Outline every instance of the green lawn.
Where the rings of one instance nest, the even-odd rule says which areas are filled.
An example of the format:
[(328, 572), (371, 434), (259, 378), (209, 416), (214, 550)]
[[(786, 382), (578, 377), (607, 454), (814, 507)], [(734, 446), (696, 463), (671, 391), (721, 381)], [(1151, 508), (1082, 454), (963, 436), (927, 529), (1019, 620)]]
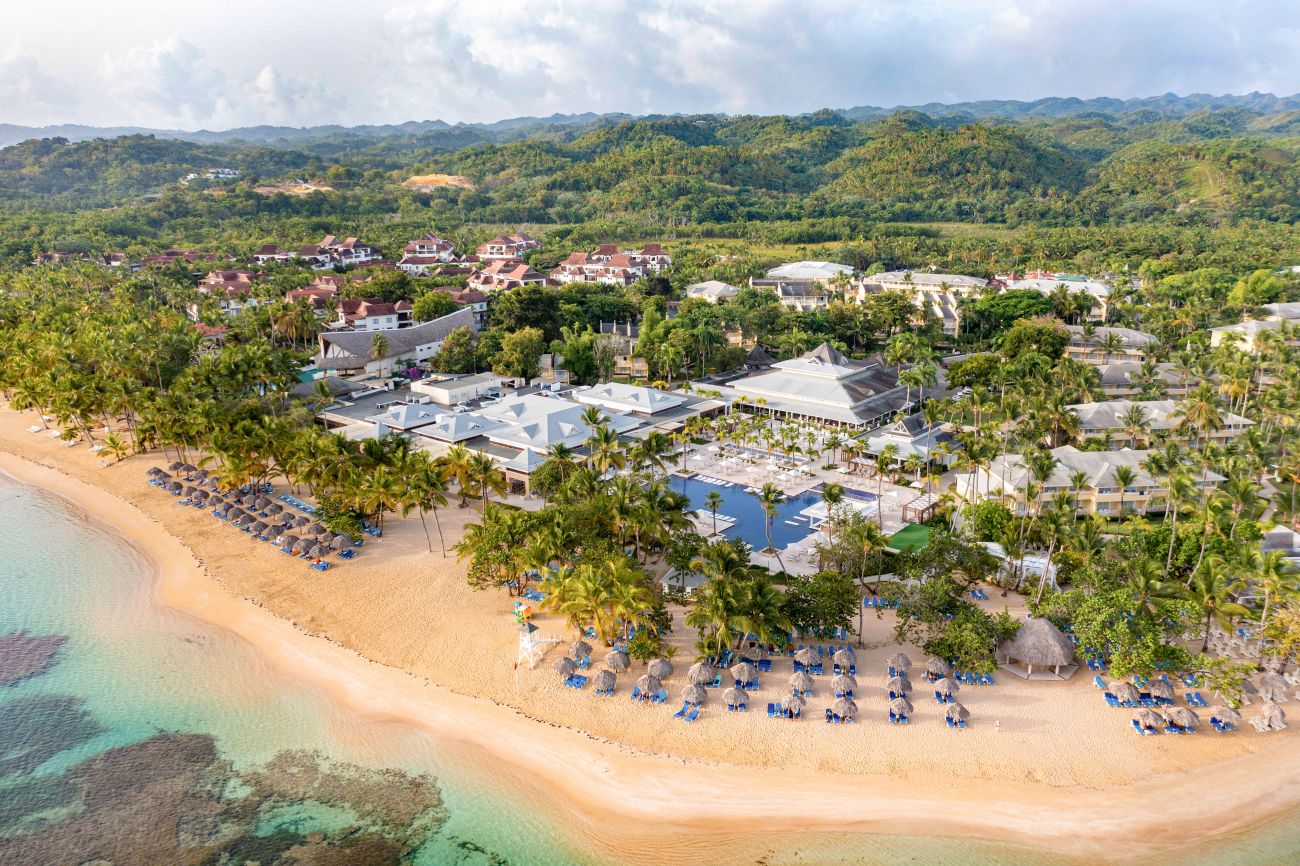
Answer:
[(897, 551), (910, 550), (915, 550), (925, 546), (928, 542), (931, 531), (931, 527), (921, 524), (909, 524), (889, 538), (889, 547)]

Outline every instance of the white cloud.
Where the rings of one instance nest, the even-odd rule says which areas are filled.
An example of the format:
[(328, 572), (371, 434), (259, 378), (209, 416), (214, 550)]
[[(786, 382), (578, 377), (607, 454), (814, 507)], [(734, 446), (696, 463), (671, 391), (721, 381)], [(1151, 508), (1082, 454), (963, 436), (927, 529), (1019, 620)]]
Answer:
[[(232, 0), (220, 5), (137, 0), (130, 4), (92, 4), (87, 0), (47, 0), (39, 7), (19, 6), (1, 41), (0, 121), (23, 122), (58, 120), (167, 126), (399, 122), (411, 119), (479, 120), (580, 111), (761, 113), (808, 111), (822, 106), (889, 105), (973, 99), (1150, 95), (1165, 92), (1300, 92), (1300, 5), (1292, 0), (939, 0), (406, 0), (316, 0), (308, 17), (299, 5)], [(36, 23), (75, 15), (79, 28), (28, 53), (5, 48), (15, 32), (40, 32)], [(101, 67), (86, 73), (83, 58), (104, 52)]]

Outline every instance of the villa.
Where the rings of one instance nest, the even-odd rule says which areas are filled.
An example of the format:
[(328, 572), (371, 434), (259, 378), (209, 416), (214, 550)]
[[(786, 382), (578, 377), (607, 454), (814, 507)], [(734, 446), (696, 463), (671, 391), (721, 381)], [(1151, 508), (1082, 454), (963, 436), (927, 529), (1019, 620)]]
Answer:
[(940, 321), (945, 335), (954, 336), (959, 333), (961, 324), (960, 299), (978, 296), (988, 285), (987, 280), (960, 274), (934, 273), (923, 271), (891, 271), (872, 274), (858, 282), (856, 296), (860, 303), (866, 295), (887, 292), (902, 292), (912, 298), (923, 315), (928, 314)]
[(478, 246), (475, 252), (480, 259), (486, 261), (518, 259), (529, 251), (540, 248), (542, 243), (522, 233), (515, 233), (507, 236), (498, 236)]
[(577, 282), (594, 283), (601, 283), (626, 286), (645, 276), (647, 271), (646, 267), (627, 254), (618, 252), (608, 255), (602, 255), (595, 253), (574, 252), (554, 269), (550, 276), (553, 281), (560, 284)]
[(258, 264), (265, 264), (273, 262), (287, 262), (291, 258), (291, 254), (276, 243), (262, 245), (252, 258)]
[(764, 277), (750, 280), (751, 287), (767, 288), (777, 295), (782, 304), (798, 311), (809, 311), (825, 308), (834, 294), (832, 283), (838, 280), (847, 280), (853, 276), (853, 269), (847, 266), (823, 261), (801, 261), (782, 265), (768, 271)]
[[(1099, 452), (1081, 451), (1071, 446), (1062, 446), (1050, 451), (1057, 462), (1051, 474), (1041, 485), (1041, 499), (1050, 500), (1056, 493), (1067, 492), (1073, 497), (1077, 515), (1106, 515), (1123, 513), (1143, 513), (1165, 507), (1166, 488), (1143, 467), (1152, 452), (1143, 450), (1119, 450)], [(1034, 480), (1021, 454), (1003, 454), (994, 458), (989, 467), (958, 475), (956, 481), (958, 493), (968, 501), (991, 499), (1002, 501), (1016, 514), (1024, 515), (1029, 508), (1029, 489)], [(1223, 476), (1210, 472), (1196, 475), (1195, 484), (1202, 489), (1214, 489), (1225, 480)], [(1120, 488), (1114, 472), (1124, 466), (1134, 473), (1127, 486)]]
[(373, 373), (389, 373), (397, 367), (399, 361), (417, 362), (428, 359), (437, 353), (446, 337), (457, 328), (474, 326), (474, 315), (471, 309), (463, 308), (450, 314), (426, 323), (379, 333), (360, 331), (337, 331), (321, 333), (319, 337), (319, 353), (315, 360), (316, 365), (324, 370)]
[(381, 256), (377, 250), (360, 242), (357, 237), (347, 237), (341, 241), (333, 235), (328, 235), (317, 245), (321, 250), (331, 255), (335, 263), (345, 265), (358, 265), (379, 260)]
[(522, 261), (511, 259), (495, 259), (484, 268), (471, 275), (468, 280), (468, 286), (490, 294), (496, 291), (502, 291), (527, 285), (546, 285), (547, 278)]
[[(1296, 336), (1300, 326), (1296, 321), (1279, 318), (1271, 318), (1263, 320), (1247, 319), (1239, 323), (1210, 329), (1211, 346), (1217, 348), (1228, 342), (1247, 354), (1258, 354), (1271, 337), (1266, 335), (1278, 334), (1278, 338), (1291, 346), (1300, 345), (1300, 337)], [(1300, 305), (1279, 305), (1274, 305), (1280, 308)]]
[(1147, 350), (1157, 340), (1153, 335), (1122, 327), (1106, 327), (1086, 328), (1082, 326), (1064, 326), (1069, 335), (1069, 341), (1065, 349), (1065, 356), (1081, 363), (1100, 365), (1118, 361), (1143, 362), (1146, 358)]
[[(1142, 390), (1143, 368), (1144, 364), (1136, 361), (1119, 361), (1096, 365), (1104, 395), (1109, 399), (1137, 397)], [(1178, 374), (1174, 365), (1169, 363), (1154, 363), (1149, 371), (1154, 377), (1154, 384), (1160, 388), (1163, 396), (1174, 398), (1181, 398), (1191, 391), (1191, 384)]]
[(1063, 287), (1072, 295), (1083, 293), (1091, 298), (1092, 306), (1086, 314), (1087, 319), (1095, 321), (1105, 321), (1109, 313), (1109, 300), (1111, 288), (1107, 283), (1078, 275), (1034, 272), (1021, 278), (1010, 275), (1004, 280), (1005, 291), (1034, 290), (1048, 298)]
[[(1141, 440), (1157, 433), (1171, 433), (1175, 439), (1186, 440), (1195, 446), (1199, 439), (1194, 430), (1181, 431), (1181, 419), (1176, 413), (1178, 402), (1170, 400), (1136, 401), (1119, 399), (1099, 402), (1069, 405), (1065, 408), (1077, 415), (1080, 422), (1080, 435), (1084, 438), (1104, 438), (1114, 447), (1137, 447)], [(1255, 423), (1234, 413), (1224, 411), (1221, 415), (1224, 425), (1221, 429), (1209, 432), (1207, 438), (1216, 444), (1223, 444), (1237, 437)], [(1142, 416), (1142, 432), (1129, 433), (1130, 415), (1137, 406)]]
[(387, 303), (375, 298), (359, 299), (345, 299), (338, 300), (337, 308), (338, 319), (331, 324), (334, 330), (345, 330), (361, 332), (387, 331), (410, 327), (414, 324), (411, 304), (403, 299), (393, 303)]
[[(199, 283), (195, 290), (201, 295), (215, 298), (223, 315), (234, 316), (248, 308), (268, 304), (270, 300), (254, 298), (252, 294), (253, 285), (264, 278), (263, 274), (247, 270), (233, 269), (211, 270)], [(201, 310), (199, 304), (193, 303), (187, 305), (187, 314), (191, 320), (198, 321)]]
[(713, 377), (696, 383), (699, 388), (716, 390), (734, 406), (780, 418), (798, 419), (858, 429), (872, 429), (886, 423), (901, 411), (910, 410), (915, 404), (907, 399), (904, 387), (900, 386), (896, 372), (874, 362), (850, 359), (826, 343), (797, 358), (773, 363), (768, 368)]
[(685, 293), (688, 298), (699, 298), (715, 304), (733, 297), (740, 291), (737, 287), (718, 280), (710, 280), (686, 286)]

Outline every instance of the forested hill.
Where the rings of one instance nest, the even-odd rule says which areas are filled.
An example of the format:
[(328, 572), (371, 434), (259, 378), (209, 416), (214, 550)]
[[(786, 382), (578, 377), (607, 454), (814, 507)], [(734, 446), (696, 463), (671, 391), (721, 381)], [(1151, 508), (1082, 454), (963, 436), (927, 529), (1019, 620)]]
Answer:
[[(7, 209), (106, 207), (140, 202), (143, 197), (161, 193), (175, 216), (206, 217), (217, 199), (234, 211), (272, 207), (282, 212), (317, 214), (348, 208), (369, 213), (428, 207), (452, 220), (497, 223), (571, 223), (622, 218), (688, 224), (841, 218), (857, 221), (961, 221), (1053, 226), (1106, 224), (1155, 219), (1189, 225), (1212, 225), (1251, 220), (1293, 223), (1300, 212), (1300, 110), (1284, 99), (1238, 97), (1256, 107), (1222, 106), (1179, 112), (1146, 104), (1113, 113), (1051, 113), (1042, 107), (999, 119), (905, 111), (857, 120), (829, 109), (803, 116), (549, 119), (555, 122), (483, 128), (420, 123), (401, 133), (370, 135), (347, 129), (325, 138), (278, 144), (197, 142), (138, 135), (78, 142), (57, 138), (33, 140), (0, 150), (0, 200)], [(238, 169), (237, 180), (179, 184), (184, 177), (216, 167)], [(331, 188), (299, 198), (275, 192), (275, 185), (298, 179)], [(450, 176), (424, 185), (407, 181), (414, 176)]]

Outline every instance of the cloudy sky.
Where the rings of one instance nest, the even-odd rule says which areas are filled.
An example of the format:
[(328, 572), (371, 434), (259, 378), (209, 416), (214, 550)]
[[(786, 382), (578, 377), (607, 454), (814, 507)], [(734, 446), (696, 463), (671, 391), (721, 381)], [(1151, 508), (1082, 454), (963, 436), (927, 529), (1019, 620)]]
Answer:
[(535, 0), (43, 0), (9, 3), (0, 37), (0, 123), (72, 123), (215, 129), (254, 124), (381, 123), (428, 119), (486, 121), (515, 116), (588, 111), (774, 113), (836, 107), (1052, 96), (1143, 96), (1164, 93), (1269, 91), (1284, 96), (1300, 91), (1300, 2), (1293, 0)]

